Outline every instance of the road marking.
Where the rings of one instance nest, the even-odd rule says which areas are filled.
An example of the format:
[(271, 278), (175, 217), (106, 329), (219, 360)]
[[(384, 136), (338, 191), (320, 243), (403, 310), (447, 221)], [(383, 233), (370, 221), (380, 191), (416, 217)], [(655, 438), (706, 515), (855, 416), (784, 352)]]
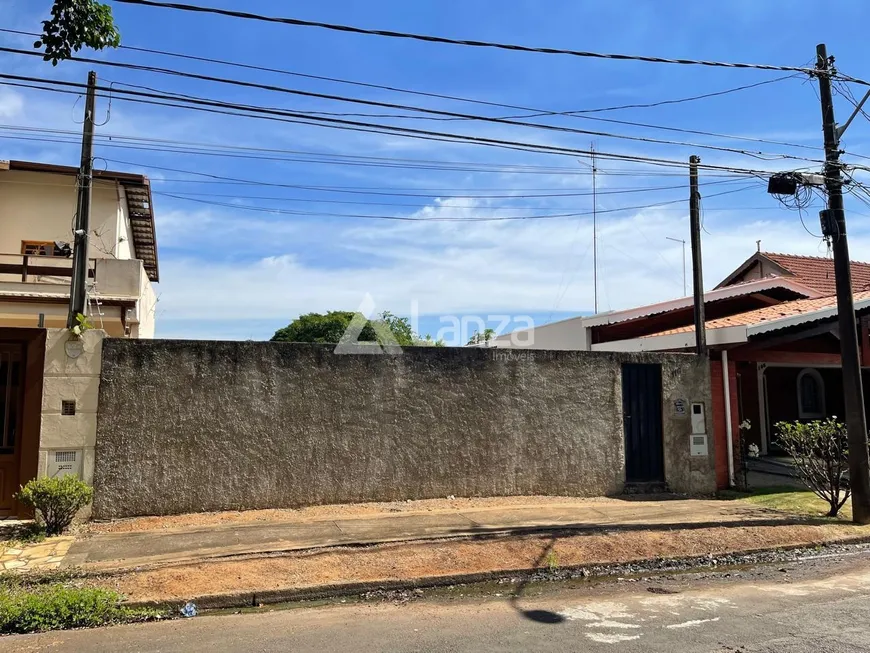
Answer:
[(599, 621), (608, 619), (629, 618), (633, 615), (628, 613), (625, 605), (621, 603), (609, 602), (597, 602), (565, 609), (559, 614), (569, 620)]
[(666, 625), (665, 628), (668, 629), (679, 629), (693, 627), (701, 625), (705, 623), (716, 622), (720, 620), (720, 617), (713, 618), (696, 620), (692, 620), (677, 624)]
[(606, 628), (629, 629), (638, 629), (642, 627), (640, 625), (608, 620), (603, 620), (587, 624), (587, 628)]
[(586, 637), (595, 642), (613, 644), (640, 639), (640, 635), (632, 635), (595, 633), (586, 633)]

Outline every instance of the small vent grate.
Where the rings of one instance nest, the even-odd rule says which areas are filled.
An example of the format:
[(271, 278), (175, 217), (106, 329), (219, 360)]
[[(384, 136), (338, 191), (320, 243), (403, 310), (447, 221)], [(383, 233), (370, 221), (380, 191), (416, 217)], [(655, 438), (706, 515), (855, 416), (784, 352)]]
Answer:
[(82, 472), (83, 450), (54, 450), (49, 453), (47, 461), (46, 475), (51, 478), (61, 478), (67, 475), (75, 475), (81, 478)]
[(75, 463), (77, 456), (77, 451), (55, 451), (55, 463)]
[(76, 400), (62, 400), (61, 414), (64, 416), (72, 416), (76, 414)]

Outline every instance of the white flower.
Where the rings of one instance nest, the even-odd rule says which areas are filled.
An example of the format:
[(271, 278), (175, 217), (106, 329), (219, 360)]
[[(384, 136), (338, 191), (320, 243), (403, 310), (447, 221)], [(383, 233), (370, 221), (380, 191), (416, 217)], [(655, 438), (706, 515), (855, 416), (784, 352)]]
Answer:
[(739, 425), (739, 429), (742, 430), (750, 430), (751, 428), (751, 423), (749, 419), (744, 419)]
[(752, 458), (758, 458), (760, 455), (760, 451), (757, 445), (753, 443), (748, 446), (748, 456)]
[(82, 329), (81, 325), (76, 325), (71, 328), (71, 332), (77, 336), (81, 335), (82, 331)]

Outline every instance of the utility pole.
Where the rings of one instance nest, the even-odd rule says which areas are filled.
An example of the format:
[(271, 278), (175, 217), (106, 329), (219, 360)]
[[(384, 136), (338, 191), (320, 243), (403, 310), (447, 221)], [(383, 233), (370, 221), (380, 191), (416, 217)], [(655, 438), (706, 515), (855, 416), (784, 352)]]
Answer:
[(851, 274), (842, 187), (839, 141), (844, 129), (838, 129), (835, 120), (831, 86), (832, 62), (823, 43), (817, 46), (817, 65), (824, 134), (825, 158), (824, 172), (830, 216), (835, 229), (831, 236), (834, 261), (843, 380), (843, 389), (848, 439), (850, 484), (852, 495), (853, 521), (862, 524), (870, 523), (870, 458), (868, 454), (867, 429), (859, 355), (856, 318), (853, 300)]
[(74, 232), (73, 266), (70, 287), (70, 301), (67, 328), (75, 327), (77, 315), (85, 314), (88, 270), (88, 240), (92, 194), (94, 121), (96, 94), (96, 72), (90, 71), (88, 78), (88, 87), (85, 105), (80, 167), (78, 178), (78, 194)]
[(683, 281), (683, 297), (688, 296), (687, 289), (686, 261), (686, 239), (680, 239), (669, 237), (665, 239), (682, 244), (682, 259)]
[(594, 143), (590, 145), (592, 169), (592, 192), (593, 214), (593, 271), (594, 293), (594, 313), (598, 314), (598, 278), (597, 245), (597, 170)]
[(707, 352), (705, 325), (705, 315), (701, 247), (700, 208), (700, 196), (698, 188), (698, 166), (701, 158), (693, 154), (689, 160), (690, 186), (690, 231), (693, 273), (694, 318), (696, 337), (696, 353), (700, 356), (706, 356)]

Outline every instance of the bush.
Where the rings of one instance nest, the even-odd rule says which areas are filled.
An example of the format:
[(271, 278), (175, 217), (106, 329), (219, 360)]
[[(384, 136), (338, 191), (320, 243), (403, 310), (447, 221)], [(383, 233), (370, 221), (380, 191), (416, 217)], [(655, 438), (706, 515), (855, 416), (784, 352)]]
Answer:
[(58, 583), (47, 586), (30, 589), (11, 587), (0, 589), (0, 634), (20, 634), (60, 629), (94, 627), (133, 621), (139, 621), (159, 616), (155, 611), (130, 608), (121, 605), (121, 595), (105, 589), (70, 587)]
[(849, 498), (851, 492), (847, 475), (848, 467), (848, 440), (845, 425), (838, 423), (833, 417), (823, 421), (801, 422), (780, 422), (776, 424), (779, 438), (778, 442), (793, 459), (800, 477), (813, 492), (829, 504), (830, 510), (828, 516), (835, 517)]
[(44, 478), (33, 479), (22, 487), (16, 498), (23, 503), (37, 510), (37, 517), (44, 523), (47, 535), (57, 535), (63, 532), (71, 523), (77, 512), (93, 500), (93, 489), (74, 475), (68, 475), (61, 478)]

